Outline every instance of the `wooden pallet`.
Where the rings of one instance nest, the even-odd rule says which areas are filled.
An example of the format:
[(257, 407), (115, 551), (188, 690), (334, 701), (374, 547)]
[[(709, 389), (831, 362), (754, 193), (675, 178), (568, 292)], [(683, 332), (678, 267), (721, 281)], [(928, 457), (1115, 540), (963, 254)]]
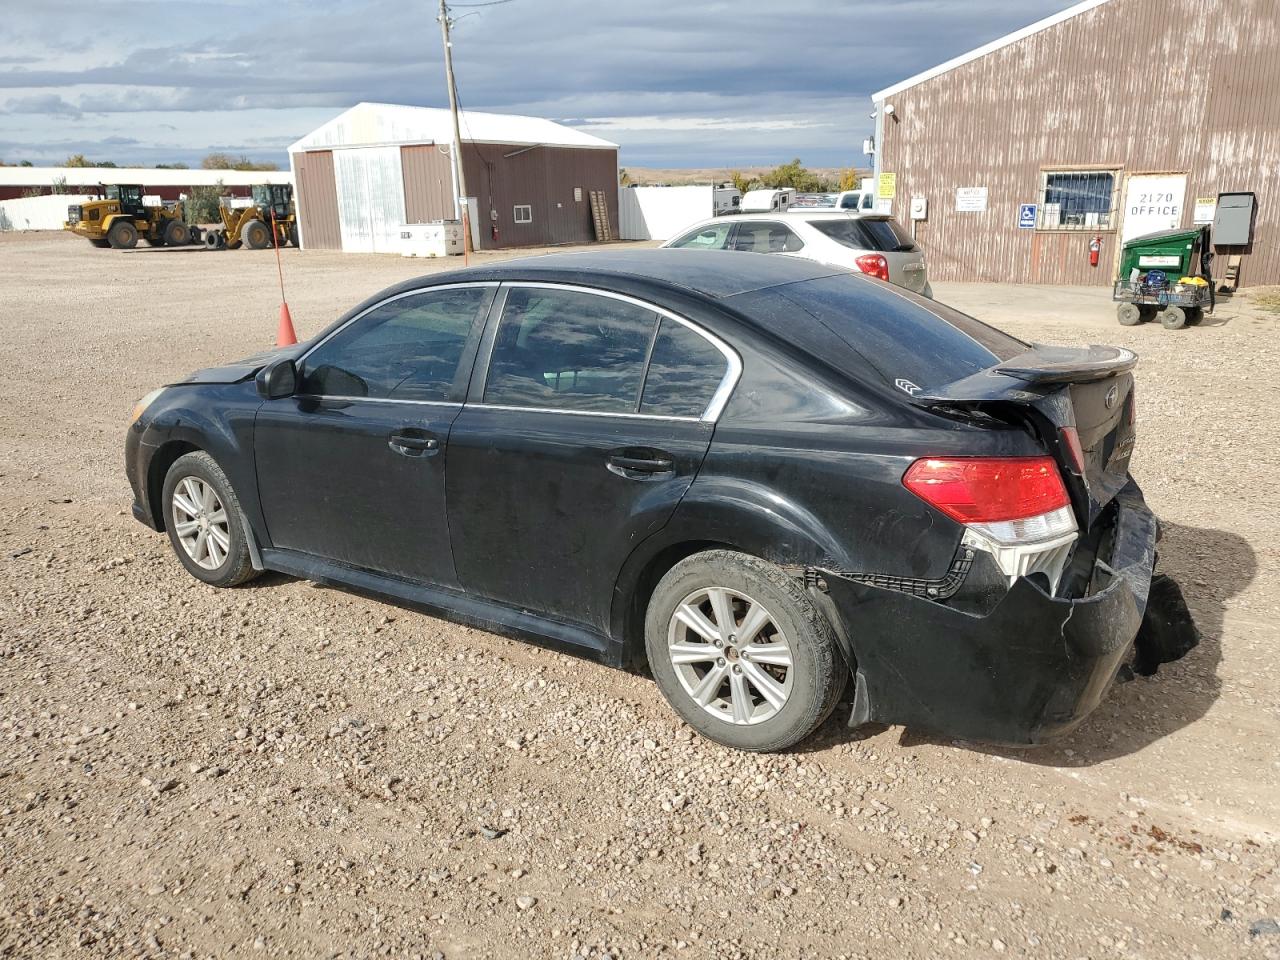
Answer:
[(590, 196), (591, 211), (596, 241), (611, 241), (616, 239), (612, 232), (607, 201), (605, 191), (591, 190)]

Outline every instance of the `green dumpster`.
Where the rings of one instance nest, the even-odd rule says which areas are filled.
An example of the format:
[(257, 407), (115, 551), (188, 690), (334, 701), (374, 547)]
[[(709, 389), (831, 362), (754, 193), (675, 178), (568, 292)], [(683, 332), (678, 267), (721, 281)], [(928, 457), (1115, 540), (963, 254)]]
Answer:
[(1210, 265), (1212, 257), (1209, 226), (1161, 231), (1132, 239), (1124, 244), (1113, 293), (1119, 321), (1123, 325), (1134, 325), (1158, 318), (1167, 329), (1180, 329), (1201, 320), (1206, 304), (1212, 309), (1214, 296)]

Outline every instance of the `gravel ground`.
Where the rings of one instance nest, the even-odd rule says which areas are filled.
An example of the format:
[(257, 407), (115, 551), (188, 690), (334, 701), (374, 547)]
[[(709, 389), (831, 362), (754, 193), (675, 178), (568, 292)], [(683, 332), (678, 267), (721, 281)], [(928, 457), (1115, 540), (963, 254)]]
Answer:
[[(1206, 639), (1187, 659), (1116, 688), (1079, 732), (1055, 747), (1022, 753), (951, 742), (895, 727), (846, 733), (838, 714), (801, 750), (778, 756), (739, 755), (697, 738), (673, 717), (649, 680), (286, 577), (267, 576), (238, 591), (214, 591), (187, 577), (163, 539), (134, 522), (121, 460), (125, 417), (137, 396), (187, 371), (269, 346), (276, 320), (275, 261), (267, 252), (99, 251), (69, 236), (0, 235), (0, 669), (0, 956), (843, 957), (1280, 958), (1279, 562), (1280, 429), (1267, 399), (1277, 380), (1276, 321), (1237, 298), (1210, 323), (1179, 333), (1117, 325), (1105, 290), (938, 284), (938, 296), (1027, 338), (1060, 343), (1114, 342), (1139, 350), (1139, 441), (1134, 470), (1167, 527), (1162, 566), (1181, 581)], [(435, 265), (428, 262), (285, 251), (283, 268), (300, 336), (311, 333), (363, 296)]]

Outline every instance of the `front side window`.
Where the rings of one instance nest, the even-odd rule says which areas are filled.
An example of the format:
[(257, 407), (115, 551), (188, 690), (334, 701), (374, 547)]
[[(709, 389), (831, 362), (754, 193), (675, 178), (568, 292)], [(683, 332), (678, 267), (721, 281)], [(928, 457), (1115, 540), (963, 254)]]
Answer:
[(317, 347), (305, 360), (299, 393), (315, 396), (429, 401), (449, 400), (467, 340), (492, 295), (492, 288), (476, 286), (425, 291), (397, 297), (380, 304)]
[(732, 222), (719, 222), (700, 227), (676, 240), (671, 245), (678, 248), (705, 249), (723, 250), (727, 248), (729, 238), (732, 227)]
[(1117, 171), (1044, 171), (1041, 176), (1041, 202), (1037, 216), (1037, 228), (1047, 230), (1064, 230), (1111, 229), (1116, 223)]
[(797, 252), (805, 246), (798, 236), (782, 223), (759, 221), (744, 221), (739, 223), (733, 246), (733, 250), (763, 253)]
[(509, 291), (495, 338), (483, 399), (488, 404), (610, 413), (637, 411), (646, 360), (658, 320), (657, 312), (629, 302), (580, 291), (516, 286)]
[(655, 340), (645, 380), (640, 413), (678, 417), (699, 417), (703, 415), (728, 371), (728, 361), (722, 352), (704, 337), (683, 324), (664, 317)]

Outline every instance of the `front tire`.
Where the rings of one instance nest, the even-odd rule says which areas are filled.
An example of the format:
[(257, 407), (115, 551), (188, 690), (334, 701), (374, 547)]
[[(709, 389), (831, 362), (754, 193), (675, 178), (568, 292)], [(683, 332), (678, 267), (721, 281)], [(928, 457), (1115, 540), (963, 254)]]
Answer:
[(1178, 305), (1170, 305), (1163, 308), (1160, 312), (1159, 317), (1164, 328), (1172, 330), (1178, 330), (1186, 327), (1188, 322), (1188, 317), (1186, 311)]
[(115, 220), (108, 229), (107, 239), (111, 247), (117, 249), (132, 249), (136, 247), (139, 235), (137, 230), (133, 224), (126, 220)]
[(262, 220), (251, 219), (241, 227), (241, 239), (245, 247), (252, 250), (264, 249), (271, 246), (272, 235), (270, 230)]
[(832, 713), (849, 676), (830, 625), (796, 580), (775, 565), (746, 554), (717, 550), (696, 554), (675, 565), (659, 582), (650, 600), (646, 618), (646, 650), (650, 667), (663, 696), (683, 719), (707, 738), (739, 750), (765, 752), (786, 749), (807, 737)]
[(163, 503), (167, 531), (172, 546), (180, 561), (194, 577), (213, 586), (228, 587), (244, 583), (255, 576), (246, 538), (244, 517), (238, 499), (225, 474), (214, 459), (202, 450), (183, 455), (169, 468), (163, 487)]

